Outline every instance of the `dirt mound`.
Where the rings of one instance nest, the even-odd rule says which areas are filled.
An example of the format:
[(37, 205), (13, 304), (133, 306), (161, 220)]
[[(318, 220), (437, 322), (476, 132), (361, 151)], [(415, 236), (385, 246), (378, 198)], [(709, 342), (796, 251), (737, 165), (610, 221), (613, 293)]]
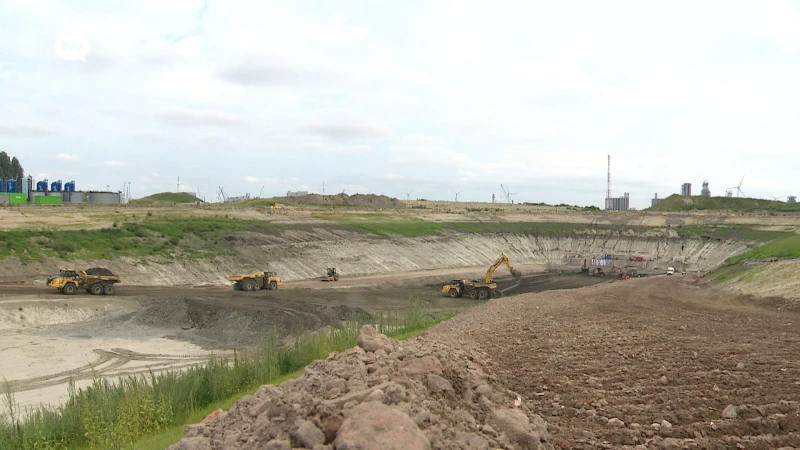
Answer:
[(296, 197), (286, 198), (287, 202), (302, 204), (323, 205), (357, 206), (393, 207), (397, 205), (397, 199), (382, 195), (368, 194), (356, 194), (349, 196), (343, 193), (333, 195), (328, 195), (310, 194)]
[(533, 449), (553, 446), (545, 443), (549, 440), (546, 421), (532, 413), (517, 395), (498, 386), (495, 377), (487, 374), (482, 367), (488, 356), (460, 343), (440, 341), (432, 344), (418, 338), (403, 342), (393, 341), (367, 325), (362, 327), (358, 346), (309, 365), (301, 378), (285, 382), (279, 386), (264, 385), (252, 396), (242, 397), (227, 413), (217, 411), (199, 425), (185, 426), (186, 437), (169, 449), (219, 449), (250, 448), (289, 449), (357, 449), (508, 448)]
[(341, 306), (320, 306), (304, 302), (292, 302), (275, 299), (268, 303), (261, 297), (239, 294), (244, 300), (231, 305), (222, 300), (198, 298), (175, 297), (159, 298), (147, 304), (127, 319), (139, 325), (176, 330), (176, 336), (220, 347), (255, 345), (263, 341), (273, 329), (279, 338), (298, 334), (305, 330), (313, 330), (354, 318), (370, 319), (369, 313), (358, 307)]
[(105, 276), (114, 276), (113, 272), (106, 268), (96, 267), (87, 270), (86, 272), (88, 275)]

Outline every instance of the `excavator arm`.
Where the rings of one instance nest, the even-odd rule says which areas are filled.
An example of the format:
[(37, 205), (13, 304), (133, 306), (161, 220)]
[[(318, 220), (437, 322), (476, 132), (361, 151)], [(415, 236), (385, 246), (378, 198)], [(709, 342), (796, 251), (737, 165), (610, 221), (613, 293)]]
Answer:
[(520, 278), (520, 273), (514, 269), (508, 257), (505, 253), (501, 253), (503, 254), (491, 265), (487, 271), (486, 276), (484, 281), (488, 284), (492, 282), (492, 276), (495, 271), (501, 264), (505, 263), (509, 269), (512, 275), (516, 278)]

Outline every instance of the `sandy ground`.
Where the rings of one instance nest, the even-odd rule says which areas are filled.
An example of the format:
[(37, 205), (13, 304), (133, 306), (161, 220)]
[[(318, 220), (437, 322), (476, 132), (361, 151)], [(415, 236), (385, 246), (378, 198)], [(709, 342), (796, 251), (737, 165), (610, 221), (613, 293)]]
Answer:
[(650, 448), (743, 448), (762, 449), (800, 446), (800, 313), (755, 306), (740, 297), (712, 290), (700, 280), (685, 276), (659, 276), (576, 289), (522, 295), (480, 306), (435, 328), (427, 340), (453, 339), (476, 344), (492, 357), (492, 368), (504, 386), (520, 394), (534, 412), (546, 417), (553, 441), (558, 448), (622, 448), (648, 444)]
[[(440, 293), (439, 286), (452, 278), (476, 278), (485, 274), (485, 269), (476, 267), (462, 270), (443, 270), (404, 274), (367, 276), (331, 282), (314, 280), (287, 284), (278, 291), (240, 292), (218, 287), (176, 288), (135, 287), (120, 285), (114, 298), (84, 294), (65, 296), (43, 287), (0, 286), (0, 372), (10, 383), (18, 403), (23, 407), (60, 403), (68, 397), (67, 382), (71, 377), (79, 388), (90, 384), (93, 376), (110, 377), (179, 368), (206, 361), (210, 354), (227, 355), (233, 347), (256, 344), (272, 328), (285, 336), (328, 325), (342, 314), (361, 309), (373, 315), (389, 312), (401, 313), (407, 310), (410, 296), (420, 299), (424, 312), (436, 316), (464, 311), (475, 303), (463, 298), (452, 299)], [(499, 288), (510, 296), (524, 292), (569, 288), (609, 281), (578, 274), (532, 274), (536, 266), (521, 267), (527, 275), (519, 280), (506, 275), (498, 276)]]

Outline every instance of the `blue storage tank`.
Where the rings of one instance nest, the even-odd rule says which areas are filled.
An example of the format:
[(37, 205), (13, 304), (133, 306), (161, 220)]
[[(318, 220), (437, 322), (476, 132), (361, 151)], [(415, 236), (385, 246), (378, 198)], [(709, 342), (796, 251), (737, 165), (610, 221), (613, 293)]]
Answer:
[(64, 192), (75, 192), (75, 180), (65, 183), (64, 188)]
[(47, 191), (48, 185), (48, 180), (46, 179), (41, 181), (37, 182), (36, 187), (36, 191), (43, 192)]
[(17, 180), (13, 179), (9, 179), (5, 181), (6, 192), (11, 193), (17, 193)]
[(62, 180), (58, 180), (51, 183), (50, 191), (53, 192), (61, 192), (62, 190)]

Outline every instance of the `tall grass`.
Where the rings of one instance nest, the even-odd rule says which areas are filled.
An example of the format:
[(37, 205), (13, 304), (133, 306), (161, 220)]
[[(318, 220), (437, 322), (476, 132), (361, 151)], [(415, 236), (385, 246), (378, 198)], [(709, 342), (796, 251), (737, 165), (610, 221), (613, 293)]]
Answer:
[[(289, 346), (280, 346), (278, 336), (273, 332), (254, 348), (235, 352), (232, 359), (212, 357), (206, 364), (194, 366), (186, 370), (120, 378), (114, 382), (96, 377), (91, 386), (76, 390), (72, 382), (69, 386), (69, 398), (62, 406), (55, 408), (40, 407), (20, 413), (9, 386), (5, 383), (4, 407), (6, 412), (0, 418), (0, 449), (121, 448), (132, 445), (139, 438), (182, 423), (194, 413), (212, 404), (301, 369), (313, 361), (326, 358), (329, 353), (343, 351), (356, 345), (360, 327), (366, 320), (360, 316), (337, 328), (303, 333)], [(403, 315), (381, 314), (376, 325), (379, 331), (390, 336), (406, 335), (429, 327), (442, 321), (424, 313), (419, 299), (411, 299), (407, 313)]]

